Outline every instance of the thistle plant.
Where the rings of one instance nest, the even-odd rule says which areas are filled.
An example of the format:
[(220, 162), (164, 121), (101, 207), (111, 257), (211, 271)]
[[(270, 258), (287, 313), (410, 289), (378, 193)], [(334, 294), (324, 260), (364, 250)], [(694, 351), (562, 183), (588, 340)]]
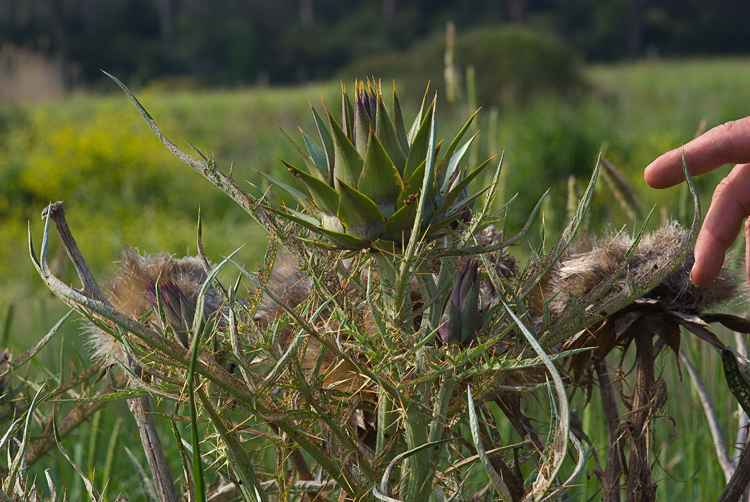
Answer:
[[(740, 283), (734, 271), (725, 268), (711, 285), (699, 288), (690, 282), (689, 275), (693, 262), (692, 254), (688, 254), (680, 266), (669, 274), (654, 288), (602, 320), (567, 338), (562, 347), (568, 350), (590, 346), (594, 350), (577, 353), (569, 362), (569, 370), (577, 381), (590, 372), (597, 376), (610, 434), (606, 463), (599, 464), (595, 472), (601, 481), (603, 501), (620, 501), (621, 478), (627, 474), (626, 487), (634, 500), (654, 500), (657, 487), (651, 473), (652, 420), (666, 403), (667, 391), (663, 381), (657, 378), (655, 368), (657, 356), (669, 350), (679, 357), (684, 332), (694, 336), (721, 351), (726, 345), (710, 328), (712, 323), (719, 323), (743, 333), (750, 332), (750, 323), (735, 315), (709, 312), (712, 307), (728, 303), (736, 298), (740, 290)], [(660, 267), (659, 260), (689, 248), (690, 233), (673, 222), (669, 222), (655, 231), (642, 235), (637, 245), (630, 237), (620, 234), (609, 235), (599, 239), (585, 238), (568, 249), (549, 280), (548, 291), (563, 290), (584, 297), (607, 277), (618, 276), (608, 296), (612, 297), (617, 290), (626, 291)], [(614, 370), (608, 366), (607, 356), (617, 350), (625, 352), (632, 346), (635, 358), (635, 385), (632, 391), (627, 390), (622, 379), (609, 377), (611, 373), (620, 374), (628, 371), (620, 363)], [(570, 299), (558, 297), (548, 301), (549, 309), (556, 315), (568, 307)], [(628, 275), (617, 273), (624, 263), (628, 264)], [(617, 413), (618, 405), (628, 410), (625, 414)]]
[[(503, 218), (508, 205), (496, 200), (501, 161), (489, 182), (483, 174), (489, 160), (469, 170), (462, 161), (473, 140), (462, 141), (472, 116), (444, 150), (437, 138), (435, 100), (424, 99), (412, 127), (406, 131), (395, 91), (389, 113), (378, 84), (356, 83), (353, 103), (343, 89), (341, 123), (325, 105), (324, 119), (313, 109), (319, 143), (303, 132), (301, 144), (290, 137), (306, 168), (281, 161), (307, 189), (307, 195), (283, 180), (266, 177), (272, 185), (288, 193), (297, 207), (277, 207), (267, 195), (252, 196), (204, 156), (191, 157), (166, 138), (135, 97), (116, 79), (165, 146), (228, 195), (269, 231), (272, 237), (261, 270), (249, 272), (235, 262), (233, 253), (215, 267), (204, 258), (199, 224), (197, 258), (125, 253), (119, 269), (100, 287), (87, 268), (62, 214), (49, 209), (39, 257), (30, 241), (33, 263), (48, 286), (69, 306), (89, 318), (98, 357), (126, 375), (124, 396), (147, 399), (135, 390), (170, 402), (171, 410), (160, 414), (173, 422), (189, 417), (189, 440), (173, 427), (183, 464), (184, 482), (178, 482), (161, 454), (148, 457), (160, 501), (228, 496), (250, 501), (289, 500), (374, 500), (414, 502), (452, 499), (552, 500), (562, 498), (585, 468), (584, 437), (572, 427), (569, 398), (577, 373), (594, 357), (604, 358), (613, 336), (605, 327), (649, 302), (644, 296), (678, 270), (696, 234), (698, 209), (692, 229), (680, 233), (674, 249), (655, 258), (636, 275), (630, 267), (643, 250), (642, 233), (584, 287), (562, 277), (577, 255), (568, 249), (582, 223), (595, 186), (598, 165), (563, 234), (549, 249), (541, 245), (521, 271), (506, 249), (523, 237), (542, 201), (516, 236), (505, 236)], [(84, 285), (78, 290), (57, 279), (47, 264), (50, 223), (54, 223)], [(140, 422), (144, 448), (162, 449), (152, 427)], [(227, 286), (216, 279), (222, 268), (234, 268), (240, 279)], [(665, 309), (676, 323), (685, 319), (684, 306)], [(473, 196), (467, 190), (474, 179), (486, 182)], [(672, 346), (674, 329), (660, 335)], [(153, 415), (133, 406), (133, 416)], [(529, 395), (541, 406), (524, 406)], [(593, 332), (601, 346), (586, 337)]]
[(407, 134), (396, 91), (394, 87), (391, 118), (384, 103), (381, 86), (370, 81), (355, 83), (355, 99), (353, 105), (342, 87), (342, 117), (340, 125), (325, 107), (326, 122), (312, 109), (320, 139), (320, 145), (303, 131), (304, 149), (287, 135), (303, 158), (307, 170), (302, 170), (283, 160), (290, 173), (306, 185), (310, 196), (304, 195), (282, 182), (269, 177), (270, 181), (293, 197), (305, 213), (289, 208), (284, 211), (271, 210), (325, 238), (327, 242), (315, 241), (324, 247), (355, 250), (369, 248), (391, 250), (409, 241), (412, 231), (416, 231), (420, 238), (434, 239), (444, 234), (445, 227), (462, 216), (479, 194), (468, 197), (465, 188), (489, 165), (489, 160), (472, 170), (468, 175), (460, 176), (460, 163), (473, 138), (458, 146), (474, 117), (473, 115), (451, 142), (443, 156), (439, 158), (439, 145), (434, 144), (435, 101), (427, 102), (427, 92), (414, 122)]

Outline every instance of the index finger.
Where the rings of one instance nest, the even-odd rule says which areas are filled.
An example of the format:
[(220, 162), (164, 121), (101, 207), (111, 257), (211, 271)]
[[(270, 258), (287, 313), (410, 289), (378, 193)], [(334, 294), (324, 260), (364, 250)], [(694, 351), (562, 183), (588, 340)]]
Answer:
[(684, 151), (686, 165), (691, 176), (699, 175), (710, 171), (728, 163), (741, 164), (750, 163), (750, 116), (745, 118), (717, 126), (681, 147), (675, 149), (660, 156), (647, 167), (644, 172), (644, 178), (647, 184), (655, 188), (666, 188), (684, 181), (682, 157)]
[(711, 282), (719, 273), (723, 265), (726, 252), (733, 244), (741, 228), (743, 219), (750, 215), (750, 164), (740, 164), (735, 166), (726, 178), (717, 186), (697, 240), (694, 253), (695, 263), (691, 273), (691, 279), (697, 286), (704, 286)]

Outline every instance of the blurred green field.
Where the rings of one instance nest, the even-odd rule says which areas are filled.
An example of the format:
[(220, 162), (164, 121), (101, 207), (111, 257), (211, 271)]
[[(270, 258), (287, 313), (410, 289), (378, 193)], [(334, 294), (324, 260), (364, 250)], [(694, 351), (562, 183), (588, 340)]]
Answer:
[[(0, 321), (1, 343), (17, 354), (43, 336), (65, 311), (36, 275), (28, 255), (28, 226), (38, 248), (42, 233), (41, 210), (50, 201), (65, 200), (68, 220), (81, 250), (97, 276), (106, 274), (124, 243), (145, 252), (195, 253), (198, 207), (203, 221), (203, 242), (209, 257), (216, 261), (242, 245), (241, 259), (251, 269), (262, 254), (267, 237), (257, 224), (203, 178), (179, 162), (157, 140), (124, 94), (112, 83), (113, 93), (103, 96), (81, 95), (42, 104), (0, 104), (0, 313), (11, 313)], [(482, 157), (504, 152), (505, 198), (519, 193), (511, 208), (508, 232), (517, 233), (539, 197), (551, 187), (544, 215), (548, 233), (555, 237), (564, 224), (568, 177), (574, 174), (582, 186), (588, 180), (600, 152), (622, 171), (638, 193), (645, 211), (638, 222), (631, 220), (615, 202), (603, 182), (598, 186), (591, 209), (590, 232), (638, 228), (651, 207), (657, 207), (650, 226), (657, 226), (665, 216), (685, 218), (680, 187), (659, 192), (646, 188), (640, 173), (654, 157), (691, 139), (699, 131), (750, 114), (750, 58), (629, 63), (585, 69), (590, 88), (581, 99), (538, 97), (524, 107), (506, 107), (497, 111), (497, 123), (491, 124), (492, 110), (483, 109), (479, 120)], [(314, 130), (307, 100), (318, 108), (322, 92), (334, 114), (339, 113), (338, 82), (296, 88), (169, 92), (160, 88), (133, 90), (165, 134), (187, 152), (192, 144), (240, 181), (247, 180), (264, 189), (268, 186), (254, 170), (284, 175), (277, 156), (295, 163), (300, 159), (273, 122), (297, 138), (297, 124), (307, 131)], [(660, 358), (671, 395), (662, 420), (657, 420), (656, 440), (662, 450), (656, 470), (659, 500), (709, 500), (717, 498), (724, 484), (705, 420), (686, 375), (681, 380), (672, 353)], [(65, 444), (79, 464), (103, 474), (108, 438), (114, 426), (121, 427), (120, 444), (138, 444), (137, 433), (123, 406), (113, 406), (103, 411), (94, 428), (84, 424)], [(89, 362), (79, 334), (81, 322), (69, 321), (58, 339), (28, 369), (55, 378)], [(736, 431), (736, 407), (724, 385), (718, 356), (700, 343), (685, 343), (705, 377), (730, 442)], [(83, 486), (70, 467), (49, 457), (33, 468), (38, 475), (48, 466), (74, 501)], [(469, 115), (466, 104), (438, 110), (441, 138), (460, 127)], [(117, 476), (133, 467), (125, 454), (115, 457), (109, 495), (132, 490), (133, 476)], [(697, 179), (705, 212), (711, 191), (727, 169)], [(75, 274), (52, 241), (53, 266), (65, 280), (75, 283)], [(586, 484), (582, 500), (597, 499), (594, 476)], [(588, 409), (580, 415), (584, 423), (600, 419)], [(528, 236), (533, 243), (540, 236), (538, 221)], [(419, 103), (402, 103), (409, 118)], [(521, 260), (527, 251), (521, 245), (515, 251)], [(579, 391), (572, 405), (585, 398)]]

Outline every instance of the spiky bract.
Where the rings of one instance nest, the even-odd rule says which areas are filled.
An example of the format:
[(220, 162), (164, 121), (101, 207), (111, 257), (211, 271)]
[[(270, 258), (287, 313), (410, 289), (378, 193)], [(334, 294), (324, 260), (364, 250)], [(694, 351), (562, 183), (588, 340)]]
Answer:
[(467, 186), (489, 164), (488, 160), (467, 174), (461, 175), (459, 165), (473, 138), (458, 146), (474, 117), (473, 115), (451, 142), (443, 156), (439, 157), (440, 144), (435, 141), (435, 99), (428, 103), (426, 93), (419, 112), (410, 130), (406, 131), (395, 89), (393, 95), (393, 105), (390, 115), (385, 105), (379, 84), (355, 82), (356, 99), (353, 104), (342, 87), (342, 122), (337, 122), (325, 106), (325, 120), (312, 108), (321, 143), (317, 143), (303, 131), (304, 148), (285, 133), (303, 157), (306, 171), (282, 160), (290, 173), (305, 184), (310, 196), (268, 176), (268, 179), (296, 199), (304, 211), (288, 208), (284, 211), (272, 209), (276, 213), (326, 238), (328, 242), (314, 241), (318, 244), (337, 249), (398, 248), (410, 238), (415, 225), (422, 189), (426, 186), (425, 201), (418, 228), (420, 238), (435, 238), (451, 223), (460, 218), (478, 195), (468, 196)]

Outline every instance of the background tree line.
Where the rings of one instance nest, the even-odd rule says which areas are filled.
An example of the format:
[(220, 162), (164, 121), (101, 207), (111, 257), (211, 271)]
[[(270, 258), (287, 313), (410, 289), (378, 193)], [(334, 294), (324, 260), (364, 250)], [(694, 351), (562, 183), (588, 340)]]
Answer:
[(63, 62), (68, 84), (91, 84), (101, 79), (100, 68), (121, 75), (128, 75), (134, 83), (179, 76), (207, 85), (287, 84), (330, 78), (355, 61), (378, 53), (410, 49), (415, 42), (445, 28), (446, 21), (453, 20), (459, 32), (483, 24), (516, 23), (560, 36), (586, 61), (612, 61), (652, 54), (668, 56), (747, 53), (750, 49), (750, 33), (739, 20), (750, 18), (750, 3), (743, 0), (359, 0), (114, 0), (3, 0), (0, 4), (0, 46), (11, 45), (38, 51)]

